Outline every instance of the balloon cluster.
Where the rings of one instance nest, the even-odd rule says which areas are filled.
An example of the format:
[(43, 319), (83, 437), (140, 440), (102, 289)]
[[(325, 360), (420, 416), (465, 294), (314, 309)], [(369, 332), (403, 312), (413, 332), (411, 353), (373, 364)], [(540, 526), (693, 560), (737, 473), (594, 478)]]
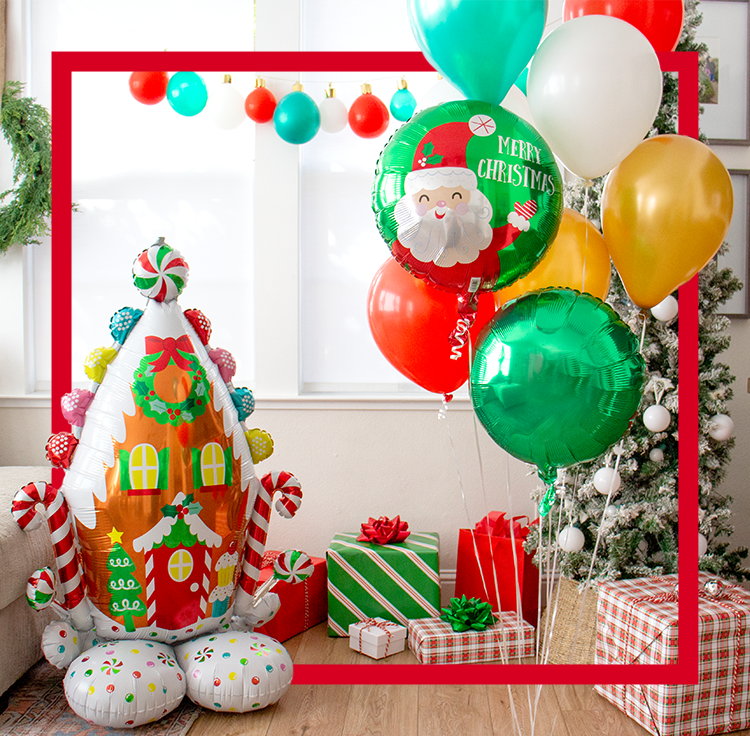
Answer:
[(129, 79), (130, 92), (135, 99), (143, 104), (154, 105), (166, 100), (174, 111), (183, 116), (191, 117), (205, 111), (215, 126), (225, 130), (235, 129), (247, 118), (258, 124), (272, 123), (277, 134), (288, 143), (301, 144), (309, 142), (322, 130), (328, 133), (339, 133), (348, 125), (355, 134), (363, 138), (377, 138), (387, 130), (391, 114), (397, 121), (408, 121), (414, 112), (417, 103), (404, 78), (399, 81), (389, 107), (373, 93), (370, 84), (362, 84), (361, 93), (348, 108), (336, 95), (336, 91), (331, 84), (326, 90), (324, 99), (317, 104), (298, 81), (291, 92), (278, 100), (266, 86), (264, 79), (257, 77), (255, 87), (246, 97), (232, 84), (231, 75), (224, 75), (223, 83), (209, 95), (206, 83), (197, 72), (176, 72), (170, 76), (167, 72), (132, 72)]
[[(495, 442), (515, 457), (536, 465), (552, 496), (557, 470), (600, 456), (625, 433), (641, 399), (645, 367), (636, 336), (602, 300), (608, 295), (612, 261), (633, 303), (662, 320), (676, 317), (671, 293), (699, 272), (721, 247), (732, 217), (732, 186), (726, 167), (704, 143), (678, 135), (649, 136), (662, 101), (662, 76), (658, 53), (675, 49), (684, 19), (683, 0), (565, 0), (562, 24), (543, 38), (547, 0), (406, 0), (410, 24), (421, 51), (457, 94), (415, 114), (385, 145), (376, 168), (371, 200), (377, 226), (392, 255), (376, 274), (367, 297), (370, 327), (381, 352), (399, 371), (427, 390), (448, 395), (469, 378), (474, 411)], [(582, 214), (562, 207), (560, 163), (585, 183), (608, 174), (602, 197), (601, 231)], [(521, 118), (500, 104), (513, 86), (525, 91), (529, 113)]]

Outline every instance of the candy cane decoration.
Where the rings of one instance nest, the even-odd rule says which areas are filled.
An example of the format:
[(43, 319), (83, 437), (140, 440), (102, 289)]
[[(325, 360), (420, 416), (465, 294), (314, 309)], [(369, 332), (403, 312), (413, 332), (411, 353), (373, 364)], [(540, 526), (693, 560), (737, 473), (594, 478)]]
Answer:
[(45, 482), (41, 481), (36, 483), (29, 483), (16, 493), (11, 508), (13, 516), (20, 527), (25, 530), (32, 530), (41, 524), (41, 516), (37, 508), (38, 504), (43, 504), (50, 531), (56, 560), (58, 576), (64, 599), (64, 607), (71, 611), (85, 600), (85, 592), (77, 550), (72, 528), (72, 516), (63, 494), (55, 487)]
[(302, 502), (302, 493), (300, 484), (293, 474), (283, 471), (274, 471), (262, 477), (250, 520), (250, 533), (245, 548), (242, 571), (239, 583), (241, 587), (248, 595), (252, 596), (256, 587), (266, 543), (271, 510), (271, 504), (274, 493), (278, 491), (282, 494), (275, 504), (278, 513), (287, 519), (294, 516)]

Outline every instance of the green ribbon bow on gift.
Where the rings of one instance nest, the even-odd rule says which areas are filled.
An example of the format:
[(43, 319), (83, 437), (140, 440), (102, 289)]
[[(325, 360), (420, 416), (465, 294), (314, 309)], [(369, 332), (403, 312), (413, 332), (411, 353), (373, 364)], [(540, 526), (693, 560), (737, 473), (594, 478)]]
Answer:
[(453, 631), (462, 632), (471, 629), (478, 631), (482, 631), (496, 622), (490, 604), (477, 598), (467, 599), (464, 594), (461, 598), (450, 598), (451, 607), (442, 609), (441, 619), (451, 624)]

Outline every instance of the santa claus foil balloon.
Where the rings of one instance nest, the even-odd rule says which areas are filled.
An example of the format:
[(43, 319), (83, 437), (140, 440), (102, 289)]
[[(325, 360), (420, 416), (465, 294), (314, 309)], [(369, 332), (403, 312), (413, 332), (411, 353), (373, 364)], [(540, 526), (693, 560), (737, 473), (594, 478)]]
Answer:
[(504, 108), (474, 99), (449, 102), (423, 111), (397, 130), (380, 155), (373, 187), (373, 205), (379, 230), (396, 260), (410, 272), (437, 287), (463, 295), (503, 288), (531, 271), (541, 259), (558, 230), (562, 213), (562, 185), (560, 173), (550, 148), (531, 125)]
[[(271, 618), (279, 607), (277, 595), (254, 595), (275, 491), (281, 493), (276, 510), (289, 519), (301, 504), (300, 485), (292, 474), (280, 471), (256, 477), (254, 464), (268, 455), (254, 456), (245, 422), (255, 406), (250, 389), (233, 387), (234, 361), (226, 350), (210, 347), (211, 322), (197, 310), (182, 310), (176, 300), (188, 281), (188, 266), (180, 254), (161, 240), (137, 256), (133, 268), (134, 284), (146, 298), (145, 309), (121, 308), (110, 321), (114, 346), (95, 350), (86, 362), (92, 388), (65, 396), (62, 412), (74, 430), (49, 443), (49, 459), (67, 471), (61, 489), (42, 482), (28, 484), (14, 498), (12, 512), (21, 528), (34, 528), (46, 514), (53, 540), (58, 576), (33, 574), (34, 589), (29, 601), (36, 609), (52, 604), (62, 617), (44, 632), (43, 651), (57, 667), (68, 667), (64, 688), (71, 707), (86, 720), (109, 727), (135, 726), (161, 716), (178, 705), (184, 694), (214, 710), (252, 710), (276, 701), (291, 683), (292, 662), (279, 642), (251, 631), (254, 626)], [(50, 595), (35, 595), (42, 579)]]

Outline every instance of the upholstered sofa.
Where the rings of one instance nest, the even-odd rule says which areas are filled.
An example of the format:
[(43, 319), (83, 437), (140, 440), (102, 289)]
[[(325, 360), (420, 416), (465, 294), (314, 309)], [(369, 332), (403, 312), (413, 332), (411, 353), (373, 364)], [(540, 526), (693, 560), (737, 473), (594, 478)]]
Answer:
[(41, 640), (43, 629), (55, 616), (49, 609), (39, 612), (34, 611), (27, 602), (25, 593), (28, 577), (35, 570), (46, 565), (53, 566), (53, 555), (49, 532), (46, 522), (32, 532), (24, 532), (17, 525), (11, 514), (11, 502), (16, 492), (29, 482), (40, 481), (50, 481), (50, 467), (13, 467), (0, 467), (0, 695), (4, 694), (25, 671), (42, 657)]

